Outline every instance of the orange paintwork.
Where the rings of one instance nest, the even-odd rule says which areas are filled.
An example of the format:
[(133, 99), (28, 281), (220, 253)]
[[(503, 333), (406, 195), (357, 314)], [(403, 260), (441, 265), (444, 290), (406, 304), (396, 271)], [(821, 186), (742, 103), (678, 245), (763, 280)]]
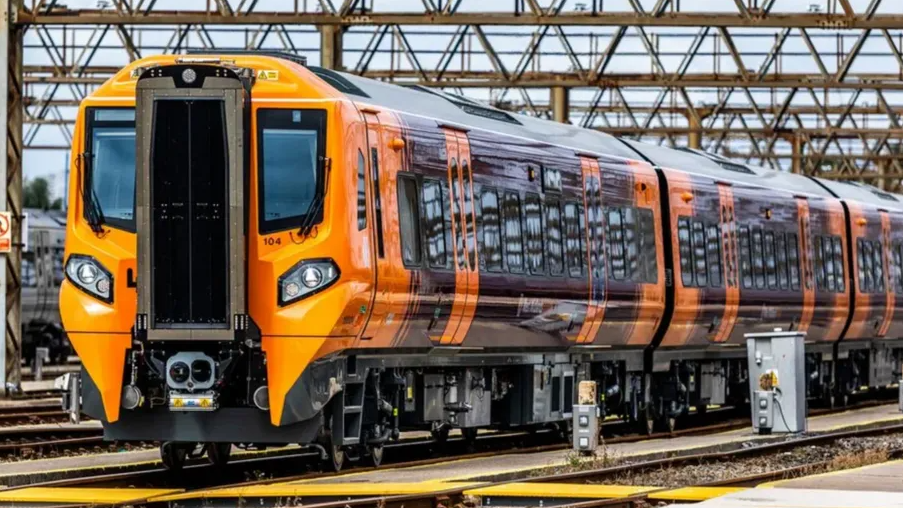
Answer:
[(850, 276), (847, 261), (847, 243), (845, 221), (845, 214), (841, 203), (833, 200), (828, 202), (829, 209), (828, 229), (830, 234), (838, 236), (841, 240), (845, 275), (844, 286), (845, 291), (841, 293), (833, 293), (833, 311), (831, 320), (823, 337), (815, 337), (824, 341), (837, 341), (843, 332), (849, 313), (850, 291)]
[[(877, 333), (877, 337), (885, 337), (889, 328), (892, 323), (896, 304), (895, 299), (893, 272), (889, 269), (884, 269), (883, 273), (885, 280), (885, 296), (886, 296), (883, 322)], [(892, 244), (890, 239), (891, 227), (889, 214), (885, 211), (881, 211), (882, 245), (883, 249), (882, 254), (883, 267), (889, 267), (893, 266), (891, 262), (891, 248)]]
[(854, 202), (846, 202), (850, 215), (852, 246), (852, 265), (855, 269), (855, 276), (851, 278), (851, 283), (856, 285), (853, 318), (843, 340), (849, 340), (866, 339), (871, 338), (872, 332), (869, 328), (870, 318), (872, 314), (871, 295), (861, 292), (858, 279), (859, 269), (859, 250), (857, 246), (857, 239), (864, 238), (870, 239), (868, 235), (868, 223), (861, 205)]

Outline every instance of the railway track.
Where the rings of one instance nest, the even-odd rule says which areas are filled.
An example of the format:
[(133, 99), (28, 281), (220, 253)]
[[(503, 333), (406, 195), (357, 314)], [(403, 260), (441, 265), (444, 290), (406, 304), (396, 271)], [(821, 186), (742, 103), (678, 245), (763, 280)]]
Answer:
[(27, 425), (54, 423), (65, 423), (69, 422), (69, 414), (59, 409), (47, 408), (42, 406), (37, 408), (14, 407), (0, 408), (0, 428)]

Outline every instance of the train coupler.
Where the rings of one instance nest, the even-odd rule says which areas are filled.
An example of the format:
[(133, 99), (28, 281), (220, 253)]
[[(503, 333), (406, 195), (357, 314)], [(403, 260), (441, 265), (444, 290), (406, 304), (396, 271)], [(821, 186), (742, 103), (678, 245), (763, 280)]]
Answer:
[(61, 391), (61, 403), (63, 411), (68, 413), (70, 422), (74, 424), (80, 423), (81, 405), (81, 381), (79, 373), (73, 372), (57, 377), (54, 381), (54, 389)]

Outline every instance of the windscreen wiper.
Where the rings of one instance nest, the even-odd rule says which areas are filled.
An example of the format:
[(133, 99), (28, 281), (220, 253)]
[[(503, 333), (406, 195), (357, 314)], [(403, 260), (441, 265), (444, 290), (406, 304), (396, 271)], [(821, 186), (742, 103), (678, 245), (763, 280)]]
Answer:
[(85, 210), (85, 217), (91, 229), (94, 233), (99, 235), (105, 233), (102, 225), (104, 222), (104, 217), (102, 211), (97, 203), (97, 197), (92, 185), (90, 193), (86, 192), (86, 188), (88, 183), (86, 174), (88, 170), (88, 161), (94, 156), (88, 152), (83, 152), (76, 157), (76, 167), (78, 172), (79, 186), (80, 193)]
[(327, 194), (329, 178), (331, 170), (331, 159), (327, 157), (324, 160), (324, 173), (323, 188), (316, 198), (312, 201), (304, 215), (304, 219), (299, 229), (298, 233), (302, 242), (311, 234), (315, 226), (315, 221), (322, 211), (325, 201), (325, 195)]

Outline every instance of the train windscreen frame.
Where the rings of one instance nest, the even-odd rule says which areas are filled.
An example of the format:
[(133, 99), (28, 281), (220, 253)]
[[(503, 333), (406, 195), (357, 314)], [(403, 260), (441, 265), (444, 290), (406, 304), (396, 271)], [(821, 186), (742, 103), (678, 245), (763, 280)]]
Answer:
[[(136, 176), (135, 109), (131, 107), (88, 107), (85, 113), (85, 165), (82, 185), (84, 198), (92, 200), (102, 213), (103, 225), (135, 233), (135, 207), (136, 191), (135, 184)], [(83, 206), (86, 220), (89, 207)]]

